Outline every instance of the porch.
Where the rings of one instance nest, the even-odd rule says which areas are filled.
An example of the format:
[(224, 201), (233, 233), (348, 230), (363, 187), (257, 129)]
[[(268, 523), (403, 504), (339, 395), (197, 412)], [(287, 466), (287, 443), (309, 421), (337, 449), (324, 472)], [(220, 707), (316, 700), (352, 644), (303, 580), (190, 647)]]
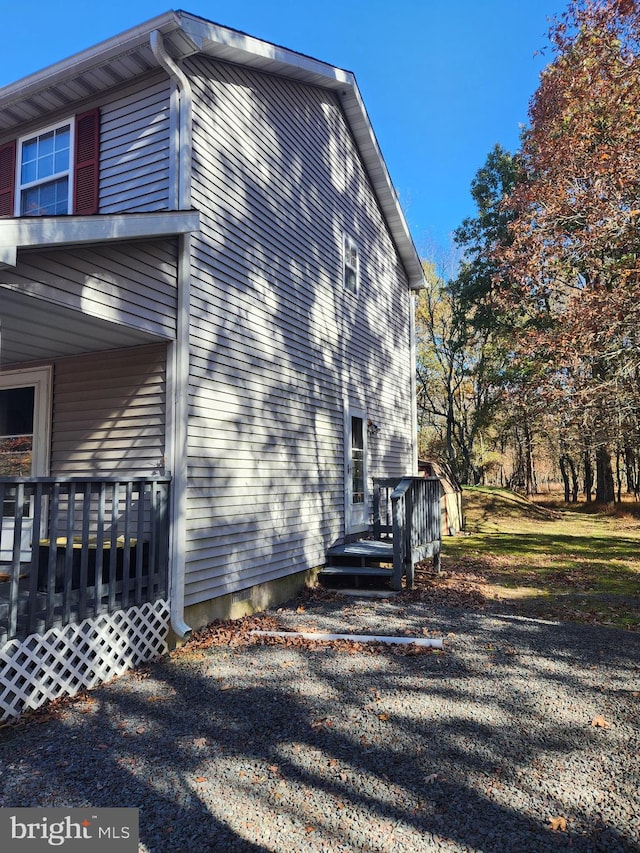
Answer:
[(13, 639), (21, 640), (88, 619), (165, 599), (167, 595), (170, 479), (166, 478), (30, 477), (0, 478), (0, 648)]
[(441, 535), (441, 512), (440, 508), (441, 486), (439, 478), (409, 477), (399, 478), (374, 478), (372, 523), (367, 536), (357, 541), (335, 545), (327, 551), (327, 562), (319, 574), (326, 578), (347, 577), (372, 579), (395, 590), (401, 589), (404, 582), (409, 587), (413, 586), (415, 564), (431, 557), (437, 573), (440, 569)]

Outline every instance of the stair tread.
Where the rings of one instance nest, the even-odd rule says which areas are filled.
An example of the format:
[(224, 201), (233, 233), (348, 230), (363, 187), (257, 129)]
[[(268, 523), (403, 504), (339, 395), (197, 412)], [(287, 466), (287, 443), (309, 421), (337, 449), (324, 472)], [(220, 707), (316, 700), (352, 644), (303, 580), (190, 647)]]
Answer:
[(393, 558), (393, 544), (390, 542), (386, 542), (374, 540), (360, 540), (358, 541), (334, 546), (328, 549), (327, 554), (331, 557), (367, 557), (373, 559)]
[(363, 566), (341, 565), (327, 565), (320, 570), (320, 574), (346, 574), (368, 576), (374, 576), (391, 577), (393, 573), (392, 568), (383, 568), (376, 566)]

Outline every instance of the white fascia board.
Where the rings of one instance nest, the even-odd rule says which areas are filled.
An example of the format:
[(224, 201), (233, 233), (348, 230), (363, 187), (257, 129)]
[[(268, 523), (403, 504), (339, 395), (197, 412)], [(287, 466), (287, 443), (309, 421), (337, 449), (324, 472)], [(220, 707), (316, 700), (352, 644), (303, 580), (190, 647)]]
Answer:
[(213, 57), (243, 65), (310, 81), (315, 80), (316, 85), (334, 88), (344, 85), (355, 85), (355, 79), (352, 73), (295, 51), (264, 41), (252, 36), (194, 16), (184, 12), (176, 12), (183, 33), (192, 41), (200, 46), (201, 52)]
[(0, 219), (0, 263), (15, 265), (15, 249), (24, 247), (41, 248), (46, 246), (54, 248), (60, 246), (174, 236), (198, 231), (200, 226), (200, 214), (196, 211), (174, 211), (170, 212), (126, 214), (110, 214), (91, 216), (32, 217)]
[(354, 80), (353, 86), (340, 91), (343, 108), (369, 176), (409, 279), (409, 287), (413, 290), (424, 289), (426, 285), (422, 266), (383, 156), (357, 85)]

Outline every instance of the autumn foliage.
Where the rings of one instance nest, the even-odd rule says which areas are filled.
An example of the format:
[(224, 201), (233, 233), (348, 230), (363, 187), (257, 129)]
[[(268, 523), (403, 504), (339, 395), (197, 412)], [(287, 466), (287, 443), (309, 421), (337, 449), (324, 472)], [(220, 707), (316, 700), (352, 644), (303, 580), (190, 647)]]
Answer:
[(640, 7), (634, 0), (581, 0), (571, 3), (567, 12), (554, 22), (549, 34), (555, 56), (544, 72), (530, 107), (530, 124), (518, 155), (522, 177), (503, 203), (509, 214), (509, 238), (495, 249), (496, 274), (490, 298), (495, 313), (511, 316), (514, 358), (529, 365), (535, 360), (540, 392), (550, 405), (564, 413), (564, 424), (578, 435), (588, 434), (603, 466), (601, 498), (613, 499), (610, 471), (605, 470), (612, 447), (627, 453), (629, 440), (638, 447), (640, 391)]

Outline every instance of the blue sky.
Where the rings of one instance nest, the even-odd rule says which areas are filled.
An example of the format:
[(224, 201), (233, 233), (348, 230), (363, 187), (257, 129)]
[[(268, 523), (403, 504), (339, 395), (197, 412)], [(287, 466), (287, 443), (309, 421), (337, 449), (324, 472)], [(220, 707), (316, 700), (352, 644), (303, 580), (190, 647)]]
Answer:
[(529, 99), (537, 87), (540, 72), (549, 58), (535, 53), (545, 46), (549, 16), (565, 11), (566, 0), (351, 0), (325, 0), (317, 5), (298, 0), (182, 0), (179, 6), (157, 0), (108, 0), (93, 5), (81, 0), (32, 0), (27, 6), (3, 0), (3, 48), (0, 54), (0, 86), (5, 85), (172, 8), (179, 8), (354, 72), (419, 253), (425, 256), (446, 253), (452, 231), (474, 210), (469, 191), (471, 180), (495, 142), (512, 151), (517, 148), (521, 124), (526, 123)]

